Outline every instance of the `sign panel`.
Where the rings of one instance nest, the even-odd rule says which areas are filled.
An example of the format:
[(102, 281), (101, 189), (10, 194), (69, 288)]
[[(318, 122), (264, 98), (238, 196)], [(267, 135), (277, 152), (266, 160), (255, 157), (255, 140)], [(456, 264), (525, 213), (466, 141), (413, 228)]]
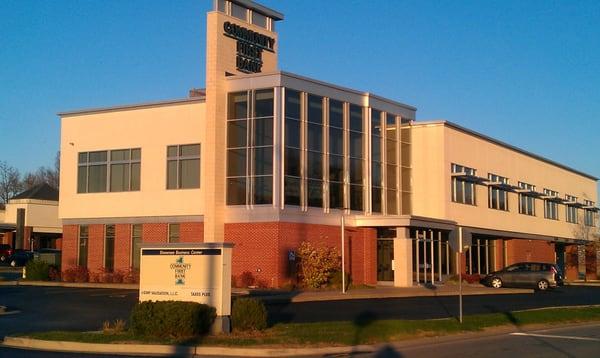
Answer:
[(182, 244), (166, 244), (159, 246), (144, 245), (141, 249), (140, 278), (140, 284), (139, 301), (166, 301), (168, 300), (196, 302), (212, 306), (217, 309), (217, 315), (229, 315), (231, 295), (231, 244), (211, 244), (182, 245)]

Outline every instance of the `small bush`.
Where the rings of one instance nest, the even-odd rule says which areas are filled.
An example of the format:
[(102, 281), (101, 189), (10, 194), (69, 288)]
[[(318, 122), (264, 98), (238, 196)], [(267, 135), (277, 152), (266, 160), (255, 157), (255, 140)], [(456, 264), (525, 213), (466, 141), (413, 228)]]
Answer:
[(61, 276), (60, 267), (59, 267), (55, 265), (50, 265), (48, 274), (49, 278), (49, 280), (54, 281), (59, 281), (61, 280)]
[(232, 328), (237, 331), (245, 331), (262, 330), (267, 327), (267, 312), (263, 303), (257, 299), (251, 298), (239, 298), (234, 301), (231, 313)]
[(90, 276), (89, 272), (87, 268), (82, 266), (75, 266), (77, 267), (67, 269), (62, 273), (62, 277), (63, 281), (68, 282), (78, 282), (78, 283), (90, 281)]
[(340, 269), (341, 265), (341, 258), (336, 248), (330, 247), (315, 247), (307, 241), (301, 243), (298, 249), (300, 276), (304, 285), (313, 288), (319, 288), (327, 283), (334, 272)]
[(256, 279), (252, 273), (248, 271), (244, 271), (240, 276), (240, 282), (242, 286), (243, 287), (248, 288), (246, 287), (254, 286), (256, 282)]
[(35, 259), (27, 262), (26, 267), (26, 280), (45, 281), (49, 280), (49, 272), (50, 268), (49, 264), (44, 261)]
[(482, 278), (479, 274), (466, 274), (462, 276), (463, 280), (470, 284), (476, 283), (480, 283), (480, 282)]
[(138, 283), (139, 281), (139, 270), (133, 269), (129, 269), (129, 270), (125, 272), (123, 278), (122, 282), (130, 284), (131, 283)]
[(215, 308), (207, 305), (193, 302), (171, 301), (144, 301), (136, 304), (131, 312), (130, 321), (130, 328), (135, 335), (147, 337), (170, 338), (185, 338), (192, 337), (204, 334), (208, 332), (216, 316), (216, 312)]
[[(342, 288), (342, 275), (341, 270), (339, 270), (333, 272), (329, 280), (329, 285), (333, 288)], [(345, 281), (346, 288), (347, 290), (350, 285), (351, 281), (350, 283), (351, 278), (349, 274), (349, 273), (345, 272)]]
[(115, 334), (119, 334), (124, 332), (126, 327), (126, 323), (124, 320), (120, 319), (116, 319), (112, 325), (110, 321), (104, 321), (103, 325), (102, 330), (105, 335)]

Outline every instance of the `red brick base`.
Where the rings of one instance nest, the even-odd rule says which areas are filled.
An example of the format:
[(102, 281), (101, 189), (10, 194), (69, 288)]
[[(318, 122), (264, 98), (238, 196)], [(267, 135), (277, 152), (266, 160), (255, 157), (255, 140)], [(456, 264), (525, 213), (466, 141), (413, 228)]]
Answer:
[[(292, 277), (288, 255), (290, 250), (296, 251), (303, 240), (318, 246), (322, 245), (341, 249), (341, 234), (339, 226), (278, 222), (268, 223), (249, 223), (225, 224), (225, 241), (234, 243), (232, 271), (233, 276), (238, 278), (245, 272), (251, 274), (258, 283), (270, 287), (279, 287), (291, 281), (295, 281), (296, 277)], [(345, 250), (347, 254), (346, 271), (350, 273), (352, 282), (356, 284), (376, 284), (376, 230), (367, 228), (347, 228), (346, 233)]]

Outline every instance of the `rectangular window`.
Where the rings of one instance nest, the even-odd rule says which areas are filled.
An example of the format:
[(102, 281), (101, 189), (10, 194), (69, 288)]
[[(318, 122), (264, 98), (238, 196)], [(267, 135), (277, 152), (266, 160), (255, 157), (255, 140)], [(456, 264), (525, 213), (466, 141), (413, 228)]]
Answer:
[(247, 21), (247, 14), (248, 10), (245, 8), (235, 3), (231, 2), (230, 1), (231, 11), (231, 16), (235, 17), (242, 20)]
[(468, 167), (452, 163), (451, 166), (451, 173), (456, 175), (452, 175), (451, 190), (451, 194), (453, 202), (471, 205), (476, 205), (476, 188), (475, 183), (468, 178), (476, 176), (476, 170)]
[(79, 225), (79, 234), (78, 257), (78, 266), (87, 267), (88, 255), (89, 227), (86, 225)]
[(168, 243), (176, 243), (180, 242), (180, 224), (176, 223), (174, 224), (169, 224), (168, 229)]
[(131, 265), (133, 269), (140, 270), (140, 246), (142, 242), (142, 231), (143, 227), (142, 224), (132, 224), (131, 227)]
[(247, 92), (229, 93), (227, 133), (227, 205), (264, 204), (271, 204), (273, 199), (273, 143), (274, 137), (273, 126), (274, 104), (274, 89), (266, 89)]
[(308, 179), (307, 186), (307, 205), (314, 207), (323, 207), (323, 169), (324, 151), (323, 144), (324, 140), (323, 117), (323, 97), (309, 94), (307, 106), (308, 107), (306, 129), (307, 127), (307, 153), (306, 170)]
[(114, 269), (114, 260), (115, 238), (115, 225), (105, 225), (105, 232), (104, 255), (104, 269), (109, 272), (112, 272)]
[[(594, 221), (595, 211), (592, 209), (585, 208), (584, 213), (584, 225), (592, 227), (593, 226), (595, 226), (595, 219)], [(586, 207), (595, 207), (595, 203), (592, 201), (588, 200), (584, 200), (584, 204)]]
[[(572, 223), (577, 223), (578, 221), (577, 214), (578, 216), (577, 210), (578, 212), (577, 207), (567, 204), (565, 205), (566, 211), (566, 221)], [(565, 198), (567, 202), (577, 202), (577, 197), (566, 194)]]
[(382, 112), (371, 108), (371, 185), (372, 183), (371, 192), (371, 212), (376, 213), (382, 213), (383, 211), (382, 205), (383, 187), (383, 162), (382, 149), (383, 141), (382, 139), (383, 135)]
[(558, 204), (554, 198), (558, 197), (558, 192), (544, 188), (543, 192), (545, 196), (544, 201), (544, 217), (548, 219), (558, 220)]
[(345, 136), (344, 125), (344, 103), (330, 98), (329, 103), (329, 124), (328, 128), (329, 150), (329, 173), (328, 177), (329, 183), (329, 208), (344, 208), (344, 140)]
[(509, 185), (509, 179), (495, 174), (490, 173), (488, 174), (489, 184), (488, 191), (489, 197), (488, 204), (489, 208), (499, 210), (508, 211), (508, 190), (503, 189), (503, 185)]
[(267, 17), (261, 14), (254, 11), (252, 11), (252, 23), (258, 26), (265, 28), (267, 28)]
[(527, 192), (535, 192), (535, 186), (524, 182), (519, 182), (518, 185), (520, 189), (525, 192), (519, 193), (519, 213), (526, 215), (535, 216), (535, 197), (527, 194)]
[(396, 215), (399, 213), (398, 206), (398, 193), (399, 185), (398, 181), (399, 177), (398, 171), (400, 160), (398, 150), (399, 150), (398, 141), (399, 129), (398, 116), (387, 112), (386, 116), (385, 139), (385, 158), (386, 164), (385, 168), (386, 202), (386, 213), (389, 215)]
[(77, 193), (83, 193), (135, 191), (140, 191), (141, 148), (132, 148), (130, 149), (110, 150), (78, 153), (78, 172)]
[(200, 188), (200, 144), (187, 144), (185, 145), (172, 145), (167, 147), (167, 189), (183, 189)]
[(287, 205), (301, 205), (301, 115), (302, 97), (300, 92), (286, 88), (285, 91), (285, 133), (284, 137), (285, 143), (285, 150), (284, 159), (285, 163), (284, 174), (284, 203)]

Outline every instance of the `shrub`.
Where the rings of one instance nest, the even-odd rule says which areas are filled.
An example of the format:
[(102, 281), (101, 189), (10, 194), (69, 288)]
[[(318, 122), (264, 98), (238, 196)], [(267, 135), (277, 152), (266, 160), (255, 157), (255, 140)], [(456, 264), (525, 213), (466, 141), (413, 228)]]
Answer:
[(124, 274), (122, 280), (123, 283), (138, 283), (139, 281), (139, 271), (135, 269), (129, 269), (128, 271), (124, 272)]
[(476, 283), (480, 283), (480, 282), (482, 278), (479, 274), (466, 274), (462, 276), (463, 280), (470, 284)]
[(26, 267), (26, 280), (45, 281), (49, 280), (49, 271), (50, 267), (49, 264), (41, 260), (35, 259), (27, 262)]
[(207, 305), (193, 302), (171, 301), (144, 301), (136, 304), (131, 312), (130, 321), (130, 328), (135, 335), (148, 337), (169, 338), (186, 338), (204, 334), (208, 332), (216, 316), (216, 312), (215, 308)]
[(88, 282), (90, 278), (89, 272), (87, 268), (82, 266), (75, 266), (77, 267), (70, 268), (63, 271), (62, 276), (63, 281), (68, 282)]
[(49, 268), (48, 277), (49, 275), (49, 280), (54, 281), (59, 281), (61, 280), (61, 276), (60, 267), (59, 267), (55, 265), (50, 265)]
[(253, 274), (254, 273), (252, 273), (248, 271), (244, 271), (240, 276), (240, 282), (242, 286), (243, 287), (247, 287), (254, 286), (256, 282), (256, 280)]
[(267, 312), (263, 303), (255, 298), (239, 298), (234, 301), (231, 313), (232, 328), (237, 331), (243, 331), (262, 330), (267, 327)]
[(115, 334), (119, 334), (124, 332), (125, 330), (126, 324), (124, 320), (120, 319), (116, 319), (112, 325), (111, 325), (110, 321), (104, 321), (103, 325), (102, 330), (105, 335)]
[(307, 241), (301, 243), (298, 252), (300, 273), (300, 277), (304, 285), (314, 288), (319, 288), (328, 282), (332, 274), (341, 267), (341, 260), (336, 248), (330, 247), (315, 247)]
[[(338, 270), (333, 272), (329, 280), (329, 285), (333, 288), (342, 288), (342, 275), (341, 270)], [(345, 275), (345, 281), (346, 288), (347, 290), (350, 285), (351, 278), (348, 272), (346, 272)]]

